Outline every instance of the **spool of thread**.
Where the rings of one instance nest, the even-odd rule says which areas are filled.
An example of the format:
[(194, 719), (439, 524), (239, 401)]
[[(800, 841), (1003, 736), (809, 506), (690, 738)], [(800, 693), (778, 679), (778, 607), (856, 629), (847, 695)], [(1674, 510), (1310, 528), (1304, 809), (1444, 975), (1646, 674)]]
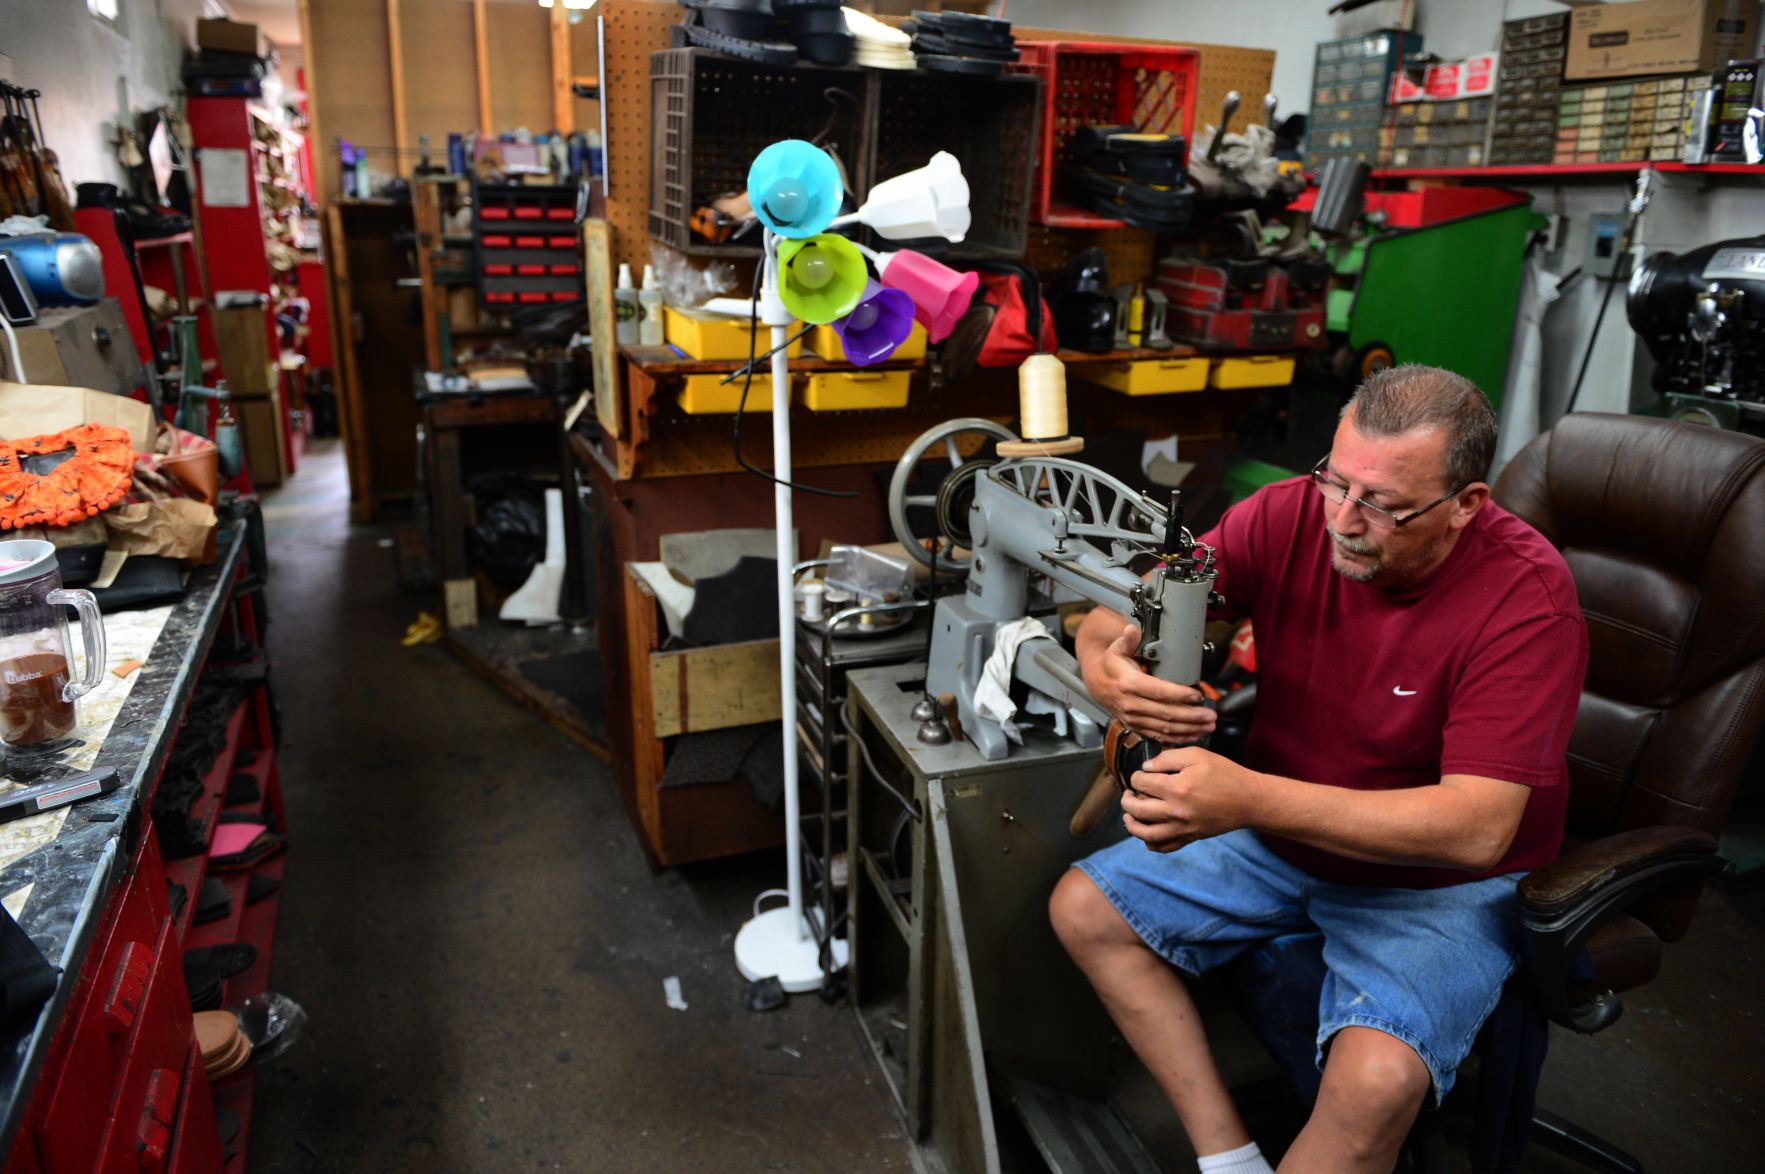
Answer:
[(1025, 360), (1019, 370), (1021, 436), (1023, 440), (1056, 440), (1068, 436), (1068, 419), (1064, 365), (1053, 354), (1034, 354)]
[(813, 581), (804, 585), (801, 589), (803, 600), (803, 618), (810, 622), (822, 622), (825, 617), (824, 604), (826, 588), (820, 581)]

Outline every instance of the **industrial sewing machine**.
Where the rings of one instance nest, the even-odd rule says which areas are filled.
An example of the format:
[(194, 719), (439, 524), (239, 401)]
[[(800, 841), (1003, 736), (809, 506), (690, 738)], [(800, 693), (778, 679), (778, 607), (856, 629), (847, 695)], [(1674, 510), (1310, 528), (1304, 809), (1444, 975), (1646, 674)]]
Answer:
[[(975, 417), (941, 423), (917, 438), (902, 456), (891, 480), (888, 511), (897, 537), (911, 554), (936, 572), (967, 573), (966, 592), (937, 600), (926, 684), (928, 695), (954, 694), (961, 729), (989, 762), (1006, 758), (1011, 744), (1002, 724), (977, 712), (975, 694), (1001, 628), (1036, 612), (1050, 637), (1023, 643), (1013, 663), (1012, 678), (1063, 708), (1072, 739), (1083, 748), (1102, 748), (1109, 717), (1087, 693), (1076, 660), (1055, 640), (1054, 606), (1087, 599), (1125, 614), (1143, 630), (1140, 657), (1159, 679), (1193, 686), (1201, 677), (1206, 618), (1216, 574), (1213, 549), (1197, 543), (1184, 525), (1179, 495), (1173, 492), (1167, 506), (1090, 466), (1057, 454), (1077, 451), (1078, 441), (1023, 441), (1002, 425)], [(933, 494), (908, 492), (926, 454), (941, 448), (952, 466)], [(910, 509), (935, 511), (936, 532), (917, 534)], [(998, 441), (999, 460), (974, 452), (977, 433), (982, 445)]]
[(1727, 428), (1765, 432), (1765, 257), (1765, 236), (1719, 242), (1681, 254), (1653, 253), (1637, 267), (1627, 290), (1627, 313), (1632, 326), (1656, 362), (1652, 385), (1665, 396), (1670, 417)]

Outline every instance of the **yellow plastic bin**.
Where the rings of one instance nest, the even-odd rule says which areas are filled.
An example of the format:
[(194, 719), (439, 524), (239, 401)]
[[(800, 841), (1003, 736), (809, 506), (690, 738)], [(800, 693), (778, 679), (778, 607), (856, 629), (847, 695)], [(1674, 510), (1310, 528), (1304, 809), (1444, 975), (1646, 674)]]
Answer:
[[(743, 385), (741, 378), (723, 384), (724, 374), (711, 373), (684, 376), (684, 386), (678, 394), (678, 404), (687, 414), (733, 414), (741, 400)], [(757, 372), (748, 391), (743, 413), (770, 413), (772, 405), (772, 381), (768, 371), (763, 369)]]
[(1209, 360), (1204, 357), (1162, 359), (1158, 358), (1111, 362), (1075, 363), (1070, 370), (1077, 376), (1131, 396), (1159, 395), (1197, 391), (1207, 387)]
[(830, 411), (902, 408), (907, 404), (912, 371), (906, 370), (870, 371), (857, 370), (820, 372), (807, 376), (803, 402), (812, 411)]
[[(750, 320), (667, 306), (664, 310), (664, 333), (666, 341), (696, 360), (746, 360), (750, 353)], [(761, 323), (755, 326), (759, 336), (753, 340), (753, 355), (762, 355), (771, 348), (769, 328)], [(785, 353), (793, 359), (801, 355), (802, 343), (800, 339), (791, 343)], [(793, 323), (788, 329), (792, 334), (801, 328), (801, 324)]]
[[(844, 349), (832, 324), (819, 325), (807, 336), (814, 354), (826, 360), (841, 361), (845, 358)], [(924, 358), (927, 352), (928, 338), (925, 328), (915, 321), (908, 337), (892, 355), (890, 359), (909, 360)]]
[(1220, 359), (1207, 380), (1212, 387), (1223, 389), (1232, 389), (1286, 386), (1292, 382), (1295, 366), (1294, 356), (1263, 355)]

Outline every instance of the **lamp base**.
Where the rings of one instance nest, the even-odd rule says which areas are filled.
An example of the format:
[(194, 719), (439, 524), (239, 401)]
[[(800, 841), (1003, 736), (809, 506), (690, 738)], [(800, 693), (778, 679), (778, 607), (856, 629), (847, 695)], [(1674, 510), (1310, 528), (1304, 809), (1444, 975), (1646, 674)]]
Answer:
[[(820, 989), (825, 976), (820, 964), (818, 944), (813, 934), (803, 934), (792, 916), (789, 905), (762, 912), (744, 924), (735, 939), (735, 953), (738, 969), (748, 981), (776, 976), (787, 993), (800, 993)], [(830, 945), (832, 965), (836, 971), (847, 963), (848, 944), (835, 938)], [(805, 917), (813, 918), (814, 914), (806, 910)]]

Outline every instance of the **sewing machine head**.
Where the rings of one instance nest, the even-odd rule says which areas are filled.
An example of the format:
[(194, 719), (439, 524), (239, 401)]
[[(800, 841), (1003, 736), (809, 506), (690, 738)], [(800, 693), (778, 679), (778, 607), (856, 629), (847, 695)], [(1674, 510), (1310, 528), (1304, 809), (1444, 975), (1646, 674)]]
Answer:
[[(890, 485), (889, 508), (897, 537), (910, 554), (938, 572), (967, 573), (966, 591), (937, 601), (927, 691), (956, 695), (964, 730), (988, 759), (1004, 757), (1014, 733), (1015, 705), (998, 685), (1015, 680), (1032, 691), (1034, 711), (1047, 712), (1082, 745), (1099, 744), (1108, 716), (1088, 697), (1074, 661), (1059, 645), (1049, 617), (1058, 603), (1088, 600), (1126, 614), (1142, 628), (1141, 657), (1159, 678), (1191, 685), (1200, 677), (1206, 615), (1215, 574), (1213, 552), (1184, 528), (1179, 494), (1167, 506), (1088, 465), (1059, 456), (1016, 456), (998, 461), (983, 455), (988, 442), (1006, 441), (1012, 452), (1029, 445), (991, 421), (961, 418), (933, 428), (916, 440), (901, 458)], [(939, 447), (952, 465), (934, 494), (907, 492), (924, 457)], [(936, 519), (935, 533), (917, 534), (909, 510), (930, 506)], [(1023, 620), (1034, 612), (1046, 635), (1024, 638)], [(989, 663), (1003, 645), (1011, 663)]]

